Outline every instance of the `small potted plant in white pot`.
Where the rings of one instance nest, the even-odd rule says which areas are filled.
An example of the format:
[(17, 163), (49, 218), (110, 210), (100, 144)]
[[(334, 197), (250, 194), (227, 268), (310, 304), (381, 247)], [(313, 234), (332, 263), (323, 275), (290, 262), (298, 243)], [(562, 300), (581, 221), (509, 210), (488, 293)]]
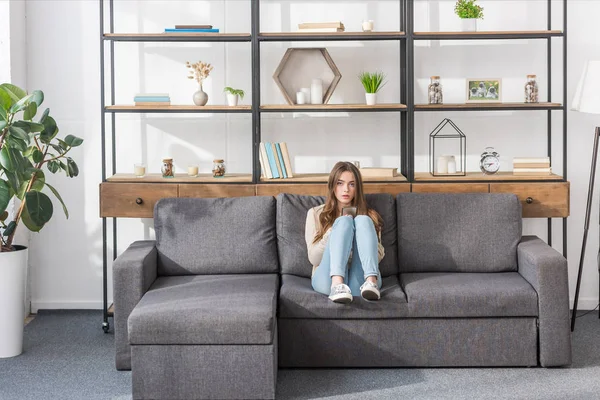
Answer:
[(386, 84), (385, 79), (385, 74), (381, 72), (377, 72), (371, 73), (367, 72), (363, 72), (358, 76), (365, 90), (366, 102), (367, 105), (373, 105), (377, 104), (377, 94), (382, 87)]
[[(31, 231), (38, 232), (53, 216), (53, 204), (50, 198), (45, 192), (52, 193), (60, 203), (68, 219), (68, 211), (61, 197), (55, 188), (48, 183), (49, 175), (63, 170), (69, 178), (79, 175), (78, 166), (68, 153), (74, 148), (82, 144), (83, 140), (73, 135), (68, 135), (61, 140), (57, 136), (59, 130), (56, 122), (49, 114), (49, 108), (34, 120), (44, 99), (43, 92), (36, 90), (29, 94), (17, 86), (6, 83), (0, 85), (0, 277), (0, 320), (3, 324), (0, 333), (0, 358), (12, 357), (21, 354), (24, 319), (24, 291), (26, 278), (28, 251), (27, 247), (12, 243), (17, 229), (21, 223)], [(7, 210), (14, 204), (14, 215), (10, 216)]]
[(239, 89), (235, 89), (231, 87), (225, 87), (223, 91), (227, 93), (227, 97), (228, 105), (231, 106), (237, 106), (238, 104), (238, 99), (242, 99), (243, 100), (245, 93), (243, 90)]
[(454, 10), (457, 15), (461, 18), (462, 24), (462, 31), (467, 32), (473, 32), (477, 31), (477, 19), (483, 19), (483, 9), (480, 5), (475, 4), (477, 0), (458, 0), (455, 5)]

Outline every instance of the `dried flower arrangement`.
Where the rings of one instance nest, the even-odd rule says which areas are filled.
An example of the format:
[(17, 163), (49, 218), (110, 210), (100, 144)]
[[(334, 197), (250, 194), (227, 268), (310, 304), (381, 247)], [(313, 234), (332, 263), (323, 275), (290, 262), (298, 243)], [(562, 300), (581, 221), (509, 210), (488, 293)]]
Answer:
[(188, 61), (186, 61), (186, 67), (190, 70), (189, 73), (188, 79), (195, 79), (201, 86), (203, 82), (208, 77), (213, 68), (211, 64), (200, 61), (192, 64)]

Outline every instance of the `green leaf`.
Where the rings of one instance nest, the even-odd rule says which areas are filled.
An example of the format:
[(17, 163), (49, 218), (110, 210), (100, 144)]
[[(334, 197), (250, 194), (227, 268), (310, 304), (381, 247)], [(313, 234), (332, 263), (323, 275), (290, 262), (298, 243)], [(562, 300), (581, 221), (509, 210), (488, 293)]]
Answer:
[(0, 151), (0, 164), (6, 171), (11, 172), (16, 171), (18, 165), (18, 161), (16, 159), (16, 149), (13, 149), (5, 145)]
[(46, 119), (45, 117), (43, 124), (45, 128), (40, 134), (40, 138), (44, 144), (49, 144), (54, 137), (55, 137), (58, 132), (58, 128), (54, 119), (49, 115)]
[(14, 85), (7, 83), (5, 83), (0, 85), (0, 87), (4, 89), (14, 100), (16, 102), (17, 102), (24, 97), (28, 96), (27, 95), (26, 91)]
[(2, 214), (6, 209), (11, 199), (11, 193), (10, 188), (7, 182), (1, 179), (0, 180), (0, 214)]
[(68, 144), (64, 141), (60, 139), (57, 139), (58, 145), (61, 150), (61, 154), (62, 153), (66, 152), (69, 148)]
[(56, 189), (49, 184), (46, 183), (46, 186), (50, 189), (60, 202), (62, 204), (63, 210), (67, 219), (69, 218), (69, 214), (66, 206), (64, 202)]
[(12, 136), (7, 136), (6, 141), (10, 146), (18, 150), (23, 152), (27, 150), (28, 146), (28, 144), (24, 141), (18, 138), (16, 138)]
[[(31, 191), (40, 191), (44, 188), (45, 184), (45, 176), (42, 170), (37, 169), (33, 169), (34, 173), (35, 171), (36, 178), (30, 190)], [(32, 178), (33, 173), (30, 173), (29, 177), (22, 182), (19, 189), (18, 198), (22, 199), (24, 197), (28, 187), (29, 183)]]
[(67, 164), (68, 170), (67, 172), (69, 177), (74, 177), (78, 176), (79, 172), (78, 166), (77, 165), (74, 160), (68, 157), (67, 160)]
[(44, 130), (44, 128), (45, 128), (43, 124), (30, 121), (25, 121), (21, 120), (13, 123), (13, 126), (15, 126), (20, 128), (29, 133), (32, 132), (40, 132)]
[(0, 86), (0, 115), (2, 115), (3, 119), (7, 120), (6, 113), (14, 103), (15, 102), (19, 100), (13, 100), (13, 99), (5, 89)]
[(60, 164), (56, 161), (51, 161), (47, 163), (47, 167), (50, 172), (55, 173), (60, 169)]
[(83, 143), (83, 139), (80, 138), (73, 135), (67, 135), (64, 140), (64, 141), (67, 145), (72, 147), (76, 147), (82, 144)]
[(36, 148), (35, 147), (32, 154), (32, 158), (34, 163), (38, 163), (42, 161), (44, 158), (44, 154)]
[(26, 142), (29, 142), (29, 137), (26, 131), (19, 127), (15, 127), (14, 125), (9, 127), (9, 133), (16, 138), (20, 139)]
[(25, 196), (26, 202), (25, 207), (33, 223), (41, 229), (51, 218), (53, 213), (53, 206), (49, 197), (42, 192), (34, 191), (29, 191)]
[(14, 172), (10, 172), (5, 170), (4, 172), (11, 190), (12, 195), (17, 195), (18, 190), (20, 186), (20, 181), (17, 174)]
[(0, 132), (7, 126), (7, 122), (4, 120), (0, 120)]
[(31, 231), (35, 232), (39, 232), (42, 228), (44, 226), (39, 226), (33, 222), (33, 221), (26, 207), (25, 206), (21, 215), (21, 220), (27, 228)]
[(4, 212), (0, 214), (0, 221), (4, 222), (8, 217), (8, 213), (9, 212), (5, 211)]
[(8, 117), (7, 112), (2, 105), (2, 93), (0, 88), (0, 122), (3, 122), (8, 121)]
[(32, 93), (32, 100), (36, 105), (38, 107), (43, 103), (44, 99), (44, 95), (42, 91), (40, 90), (34, 90)]
[(64, 149), (60, 146), (56, 144), (52, 143), (50, 143), (49, 146), (51, 147), (60, 154), (62, 154), (64, 151)]
[(11, 106), (9, 112), (13, 113), (13, 114), (23, 110), (28, 107), (30, 100), (31, 102), (32, 95), (28, 95), (28, 96), (22, 98), (17, 102)]
[(9, 236), (13, 233), (16, 228), (16, 223), (15, 221), (11, 221), (7, 226), (3, 233), (3, 236)]
[(46, 118), (48, 117), (49, 113), (49, 108), (46, 108), (44, 112), (39, 121), (39, 123), (43, 124)]
[(37, 104), (32, 100), (28, 105), (25, 110), (23, 117), (24, 120), (32, 120), (35, 116), (37, 112)]

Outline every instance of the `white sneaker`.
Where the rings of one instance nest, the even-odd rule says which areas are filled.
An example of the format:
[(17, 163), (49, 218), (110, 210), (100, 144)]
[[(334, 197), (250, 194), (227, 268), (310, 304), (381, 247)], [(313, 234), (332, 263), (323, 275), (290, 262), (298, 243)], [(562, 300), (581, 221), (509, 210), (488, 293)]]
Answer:
[(350, 288), (345, 284), (342, 283), (331, 287), (331, 291), (330, 294), (329, 299), (333, 301), (333, 302), (347, 304), (352, 302), (353, 297)]
[(370, 282), (372, 281), (366, 280), (362, 286), (360, 288), (361, 292), (361, 296), (366, 300), (379, 300), (380, 298), (380, 292), (378, 287), (377, 284)]

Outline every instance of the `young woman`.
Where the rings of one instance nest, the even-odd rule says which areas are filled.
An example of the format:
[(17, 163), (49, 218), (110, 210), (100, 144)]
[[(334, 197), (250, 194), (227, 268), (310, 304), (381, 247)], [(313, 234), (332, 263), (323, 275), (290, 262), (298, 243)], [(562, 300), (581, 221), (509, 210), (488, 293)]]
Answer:
[[(353, 294), (360, 294), (365, 300), (376, 300), (380, 299), (381, 277), (378, 264), (384, 256), (384, 249), (381, 243), (382, 217), (374, 210), (368, 208), (364, 195), (360, 171), (351, 162), (339, 162), (333, 167), (328, 180), (328, 194), (324, 204), (310, 209), (307, 214), (305, 233), (305, 239), (307, 243), (309, 260), (313, 266), (312, 275), (312, 285), (314, 290), (329, 296), (332, 301), (340, 303), (351, 303)], [(356, 207), (356, 216), (341, 212), (344, 207)]]

